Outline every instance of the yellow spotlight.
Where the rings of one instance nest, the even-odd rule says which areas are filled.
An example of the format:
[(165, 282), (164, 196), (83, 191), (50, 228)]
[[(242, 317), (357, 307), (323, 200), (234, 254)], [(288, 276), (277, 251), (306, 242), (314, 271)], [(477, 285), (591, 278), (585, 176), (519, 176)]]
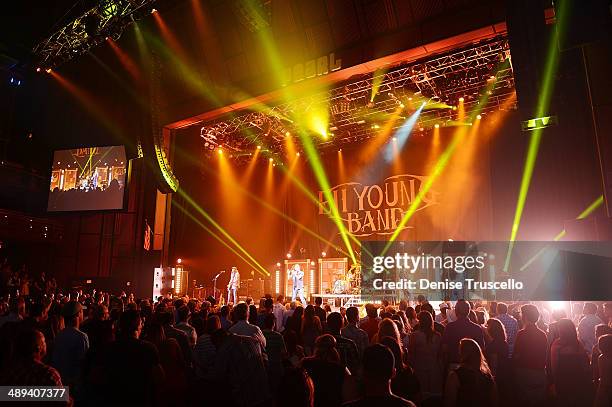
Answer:
[(261, 147), (260, 144), (259, 146), (258, 144), (257, 149), (259, 149), (260, 151)]
[(464, 97), (460, 97), (459, 100), (459, 102), (464, 102)]
[(300, 156), (300, 152), (298, 152), (296, 154), (298, 158)]
[(440, 127), (438, 123), (437, 122), (434, 126), (436, 129)]
[(292, 134), (288, 131), (286, 131), (285, 135), (286, 137), (290, 137), (291, 135)]
[(273, 158), (269, 158), (269, 162), (273, 162)]
[(476, 119), (480, 120), (482, 117), (479, 113), (476, 117)]
[(219, 155), (223, 154), (223, 151), (220, 147), (218, 150), (218, 154), (221, 154)]
[(281, 265), (280, 261), (279, 263), (278, 261), (276, 264), (277, 267), (280, 267)]

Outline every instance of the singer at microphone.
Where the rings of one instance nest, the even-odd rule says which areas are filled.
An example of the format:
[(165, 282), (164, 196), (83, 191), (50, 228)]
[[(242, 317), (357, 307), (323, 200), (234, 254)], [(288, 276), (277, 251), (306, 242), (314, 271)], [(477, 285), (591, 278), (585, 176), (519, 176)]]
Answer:
[(231, 303), (236, 304), (238, 301), (237, 290), (240, 286), (240, 274), (238, 271), (237, 267), (233, 266), (231, 270), (230, 280), (227, 286), (228, 294), (228, 305), (231, 301)]

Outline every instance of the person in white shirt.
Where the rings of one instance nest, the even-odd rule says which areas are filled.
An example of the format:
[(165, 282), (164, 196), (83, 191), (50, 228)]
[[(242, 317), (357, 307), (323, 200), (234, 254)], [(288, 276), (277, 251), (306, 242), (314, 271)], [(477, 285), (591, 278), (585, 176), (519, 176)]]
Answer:
[(249, 310), (248, 306), (244, 303), (240, 303), (234, 307), (234, 317), (236, 322), (229, 328), (229, 332), (240, 335), (251, 337), (258, 340), (262, 347), (262, 352), (264, 352), (265, 354), (266, 340), (260, 328), (259, 327), (248, 322)]
[(228, 293), (227, 300), (228, 303), (237, 304), (238, 300), (237, 295), (237, 289), (240, 288), (240, 274), (237, 269), (237, 267), (232, 267), (229, 282), (227, 286)]
[(293, 292), (292, 297), (292, 301), (295, 301), (298, 296), (299, 296), (301, 302), (304, 307), (308, 304), (307, 303), (304, 297), (304, 271), (301, 270), (299, 264), (295, 264), (289, 274), (289, 277), (292, 281)]
[(595, 327), (598, 325), (603, 323), (600, 318), (596, 315), (597, 311), (597, 306), (593, 303), (585, 303), (583, 307), (583, 316), (578, 325), (578, 337), (589, 354), (590, 354), (595, 344), (597, 343), (597, 339), (595, 335)]
[(278, 295), (277, 300), (273, 307), (273, 313), (275, 317), (276, 323), (275, 330), (281, 333), (284, 327), (283, 321), (284, 323), (284, 315), (286, 310), (284, 303), (284, 295)]

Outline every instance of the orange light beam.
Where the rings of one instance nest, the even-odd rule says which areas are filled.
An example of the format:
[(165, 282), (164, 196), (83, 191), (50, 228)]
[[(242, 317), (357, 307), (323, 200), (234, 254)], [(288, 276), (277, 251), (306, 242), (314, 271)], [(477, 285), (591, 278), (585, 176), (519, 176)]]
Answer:
[(142, 79), (142, 74), (140, 70), (136, 65), (131, 57), (118, 46), (110, 37), (107, 41), (113, 51), (123, 66), (125, 68), (135, 81), (140, 82)]

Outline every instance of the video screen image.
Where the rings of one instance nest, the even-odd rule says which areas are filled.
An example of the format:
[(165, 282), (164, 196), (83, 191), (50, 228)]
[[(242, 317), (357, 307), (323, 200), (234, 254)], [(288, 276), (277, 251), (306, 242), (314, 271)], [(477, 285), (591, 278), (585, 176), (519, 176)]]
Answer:
[(108, 146), (106, 147), (90, 147), (65, 150), (58, 150), (54, 152), (47, 211), (79, 211), (123, 209), (126, 178), (127, 159), (124, 146)]

